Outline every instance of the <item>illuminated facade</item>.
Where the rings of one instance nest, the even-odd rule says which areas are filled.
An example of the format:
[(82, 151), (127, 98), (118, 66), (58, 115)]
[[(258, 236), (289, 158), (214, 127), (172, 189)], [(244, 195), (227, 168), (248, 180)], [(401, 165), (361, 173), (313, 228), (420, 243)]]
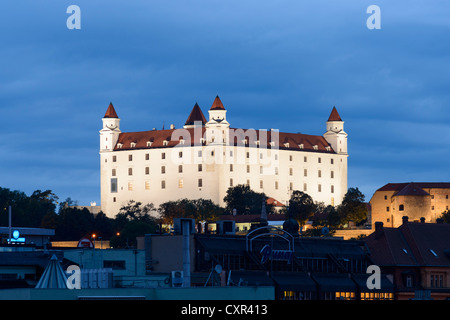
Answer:
[(403, 216), (407, 216), (412, 221), (420, 222), (423, 218), (425, 222), (436, 222), (443, 212), (449, 210), (450, 204), (450, 183), (391, 183), (387, 184), (376, 191), (370, 200), (372, 219), (372, 228), (375, 228), (375, 222), (383, 222), (385, 226), (392, 227), (399, 227), (402, 223)]
[(347, 191), (347, 135), (344, 130), (344, 123), (334, 107), (326, 123), (326, 131), (323, 136), (281, 132), (272, 129), (268, 130), (238, 129), (230, 127), (227, 117), (227, 111), (217, 96), (208, 112), (209, 118), (205, 118), (198, 104), (195, 105), (183, 127), (177, 129), (171, 124), (170, 129), (139, 132), (120, 132), (120, 119), (111, 103), (103, 119), (103, 127), (100, 133), (101, 193), (101, 210), (110, 217), (115, 216), (121, 207), (130, 200), (153, 204), (157, 207), (164, 202), (181, 198), (196, 199), (201, 198), (210, 199), (218, 205), (224, 205), (223, 199), (228, 188), (240, 184), (247, 184), (255, 192), (262, 192), (286, 205), (293, 190), (299, 190), (307, 193), (316, 201), (322, 201), (326, 204), (339, 205)]

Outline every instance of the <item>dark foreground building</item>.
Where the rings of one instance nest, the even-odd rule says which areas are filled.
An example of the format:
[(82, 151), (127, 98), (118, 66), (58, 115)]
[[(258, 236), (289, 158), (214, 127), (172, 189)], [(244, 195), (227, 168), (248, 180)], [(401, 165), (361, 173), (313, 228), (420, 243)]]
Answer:
[[(380, 289), (369, 289), (366, 282), (371, 275), (367, 273), (368, 266), (373, 264), (369, 257), (364, 241), (350, 241), (330, 237), (308, 238), (294, 236), (280, 228), (268, 226), (253, 230), (245, 235), (223, 234), (190, 234), (189, 258), (190, 286), (274, 286), (276, 299), (299, 300), (332, 300), (336, 299), (355, 300), (394, 299), (394, 286), (383, 274), (380, 278)], [(146, 241), (147, 265), (149, 273), (156, 272), (169, 272), (186, 267), (185, 252), (178, 251), (178, 254), (168, 254), (180, 249), (180, 243), (175, 240), (177, 236), (148, 236)]]

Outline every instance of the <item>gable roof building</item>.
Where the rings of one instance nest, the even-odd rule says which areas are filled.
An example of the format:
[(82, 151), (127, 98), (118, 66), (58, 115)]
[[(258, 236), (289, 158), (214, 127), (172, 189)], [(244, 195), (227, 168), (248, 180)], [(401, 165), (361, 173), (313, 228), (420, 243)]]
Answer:
[(217, 204), (224, 205), (223, 199), (228, 188), (240, 184), (248, 184), (254, 191), (261, 192), (286, 204), (291, 191), (298, 190), (306, 192), (312, 196), (314, 200), (336, 205), (340, 203), (347, 190), (347, 138), (340, 115), (334, 107), (326, 123), (326, 131), (323, 136), (283, 132), (276, 130), (257, 130), (232, 127), (227, 119), (227, 110), (220, 98), (216, 96), (208, 112), (208, 118), (205, 117), (198, 103), (194, 105), (183, 127), (166, 129), (134, 132), (121, 132), (119, 119), (114, 106), (110, 104), (103, 119), (103, 127), (100, 133), (101, 185), (101, 208), (108, 216), (115, 216), (121, 207), (130, 200), (146, 203), (152, 202), (156, 207), (163, 202), (185, 198), (193, 199), (202, 198), (210, 199)]
[(396, 286), (399, 299), (409, 299), (414, 297), (416, 291), (429, 291), (431, 298), (438, 299), (450, 298), (450, 224), (438, 223), (425, 223), (423, 218), (421, 222), (410, 222), (407, 216), (403, 216), (401, 225), (397, 228), (384, 227), (382, 222), (377, 222), (373, 233), (365, 239), (370, 252), (370, 257), (372, 261), (383, 269), (386, 273), (390, 273)]

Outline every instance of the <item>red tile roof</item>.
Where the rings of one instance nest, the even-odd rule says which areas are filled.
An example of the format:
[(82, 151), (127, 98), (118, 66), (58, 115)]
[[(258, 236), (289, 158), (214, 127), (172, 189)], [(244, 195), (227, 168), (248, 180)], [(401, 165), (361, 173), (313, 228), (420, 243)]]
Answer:
[(371, 258), (375, 264), (387, 266), (387, 265), (420, 266), (450, 266), (450, 224), (445, 224), (410, 222), (406, 222), (397, 228), (383, 228), (380, 236), (376, 237), (376, 231), (370, 235), (365, 240), (370, 250)]
[(216, 96), (216, 97), (210, 109), (211, 110), (225, 110), (225, 109), (219, 97), (220, 96)]
[(342, 120), (336, 108), (334, 106), (332, 110), (332, 111), (328, 120), (329, 121), (342, 121)]
[(396, 191), (400, 193), (404, 188), (406, 193), (408, 189), (409, 190), (414, 191), (414, 188), (429, 189), (438, 189), (442, 188), (446, 189), (450, 189), (450, 183), (440, 182), (410, 182), (406, 183), (389, 183), (378, 189), (376, 190), (379, 191)]
[(187, 120), (186, 121), (185, 125), (194, 125), (194, 122), (198, 121), (202, 122), (202, 126), (203, 125), (207, 122), (206, 119), (199, 106), (198, 103), (196, 103), (191, 112)]
[[(270, 145), (273, 134), (271, 131), (261, 131), (257, 130), (251, 131), (244, 129), (236, 129), (230, 128), (230, 144), (235, 145), (244, 145), (242, 140), (247, 139), (246, 147), (258, 147), (257, 141), (260, 141), (259, 147), (268, 149), (273, 148), (278, 148), (282, 150), (288, 150), (309, 151), (327, 153), (335, 153), (331, 146), (322, 136), (318, 136), (295, 133), (290, 133), (278, 132), (278, 141), (274, 141), (274, 146)], [(178, 132), (182, 134), (188, 132), (190, 136), (185, 137), (179, 136), (174, 136), (172, 141), (172, 134), (176, 134), (178, 129), (156, 130), (137, 132), (124, 132), (120, 133), (117, 144), (123, 144), (120, 149), (116, 144), (115, 150), (143, 149), (150, 148), (173, 147), (180, 143), (180, 138), (185, 139), (185, 145), (199, 145), (204, 144), (199, 140), (204, 137), (206, 129), (203, 126), (200, 133), (197, 138), (194, 133), (194, 128), (182, 129)], [(250, 138), (249, 133), (255, 133)], [(130, 143), (136, 143), (133, 148)], [(150, 146), (146, 142), (151, 142)]]
[(108, 108), (105, 114), (104, 118), (118, 118), (117, 114), (114, 108), (112, 103), (110, 103)]

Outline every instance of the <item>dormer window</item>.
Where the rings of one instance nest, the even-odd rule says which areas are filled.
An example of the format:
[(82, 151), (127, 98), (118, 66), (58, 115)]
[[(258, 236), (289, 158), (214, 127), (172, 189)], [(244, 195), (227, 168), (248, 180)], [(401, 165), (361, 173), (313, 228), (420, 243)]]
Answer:
[(163, 146), (167, 146), (169, 142), (169, 140), (167, 139), (163, 141)]
[(299, 144), (299, 148), (302, 149), (304, 149), (304, 144)]
[(331, 151), (331, 147), (329, 146), (327, 146), (326, 149), (326, 151)]
[(131, 148), (135, 148), (136, 146), (136, 142), (131, 142), (130, 145)]
[(289, 143), (287, 142), (288, 143), (284, 143), (284, 146), (287, 148), (289, 148)]
[(275, 146), (275, 142), (274, 141), (270, 141), (269, 144), (272, 148), (273, 147)]
[(313, 149), (316, 150), (318, 150), (318, 145), (313, 145)]
[(180, 145), (184, 145), (185, 141), (184, 139), (180, 139), (179, 142)]
[(147, 147), (151, 147), (153, 142), (151, 141), (147, 141), (147, 144), (146, 142)]
[(118, 147), (119, 149), (123, 147), (123, 144), (122, 143), (118, 143), (117, 145), (117, 149)]
[(203, 146), (206, 142), (206, 139), (204, 138), (200, 138), (200, 142)]

